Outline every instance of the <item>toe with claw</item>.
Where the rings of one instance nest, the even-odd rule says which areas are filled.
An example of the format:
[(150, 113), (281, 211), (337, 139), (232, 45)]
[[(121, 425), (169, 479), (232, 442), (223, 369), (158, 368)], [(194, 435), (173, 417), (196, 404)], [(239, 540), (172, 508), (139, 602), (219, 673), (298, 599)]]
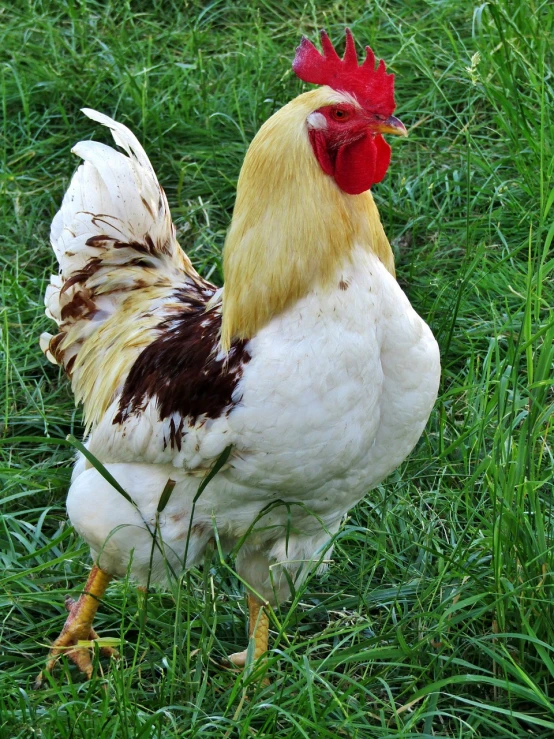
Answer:
[[(95, 565), (92, 569), (83, 593), (77, 601), (67, 595), (65, 605), (69, 614), (60, 635), (54, 642), (50, 650), (49, 658), (44, 671), (39, 674), (35, 683), (36, 689), (42, 685), (44, 672), (52, 672), (56, 663), (60, 656), (64, 655), (74, 662), (81, 672), (85, 674), (87, 678), (91, 677), (93, 669), (90, 650), (87, 646), (78, 645), (82, 641), (93, 641), (99, 639), (98, 635), (92, 626), (93, 619), (103, 595), (111, 578), (109, 574), (105, 572)], [(116, 656), (116, 651), (110, 647), (104, 646), (100, 648), (102, 656)]]

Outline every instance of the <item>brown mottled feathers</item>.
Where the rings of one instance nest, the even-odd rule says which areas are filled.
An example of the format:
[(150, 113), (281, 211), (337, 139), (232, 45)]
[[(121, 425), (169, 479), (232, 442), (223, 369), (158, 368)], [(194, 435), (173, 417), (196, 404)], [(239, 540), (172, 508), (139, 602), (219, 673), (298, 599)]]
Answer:
[(193, 425), (200, 417), (216, 418), (237, 401), (234, 395), (235, 388), (242, 375), (243, 367), (251, 358), (246, 348), (247, 341), (235, 341), (227, 355), (222, 354), (219, 348), (219, 337), (221, 326), (221, 315), (219, 307), (206, 310), (206, 288), (195, 297), (190, 289), (179, 291), (173, 297), (179, 303), (157, 327), (157, 336), (141, 353), (130, 370), (119, 401), (119, 407), (113, 423), (124, 423), (131, 415), (141, 413), (151, 398), (155, 398), (159, 419), (163, 420), (177, 415), (181, 420), (177, 427), (172, 417), (171, 440), (180, 449), (183, 420)]

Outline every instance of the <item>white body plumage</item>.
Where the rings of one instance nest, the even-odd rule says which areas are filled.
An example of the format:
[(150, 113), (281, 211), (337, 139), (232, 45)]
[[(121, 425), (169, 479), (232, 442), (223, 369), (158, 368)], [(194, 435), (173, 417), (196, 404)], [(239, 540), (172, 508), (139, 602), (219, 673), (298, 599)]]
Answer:
[[(291, 508), (279, 504), (259, 520), (242, 547), (238, 560), (239, 573), (265, 598), (272, 601), (274, 587), (286, 588), (286, 580), (280, 577), (280, 566), (286, 566), (293, 577), (301, 563), (305, 574), (310, 563), (323, 557), (330, 535), (336, 532), (345, 513), (404, 460), (421, 435), (436, 397), (440, 369), (438, 347), (426, 323), (416, 314), (397, 283), (376, 258), (361, 251), (350, 271), (337, 275), (337, 290), (324, 294), (312, 293), (274, 320), (249, 343), (251, 358), (235, 391), (242, 401), (229, 413), (203, 425), (187, 436), (180, 452), (163, 447), (164, 427), (152, 407), (129, 424), (124, 440), (108, 412), (88, 441), (92, 449), (104, 449), (104, 458), (131, 461), (107, 465), (109, 470), (132, 496), (152, 529), (156, 526), (156, 507), (168, 478), (178, 482), (158, 523), (166, 554), (175, 572), (182, 569), (193, 499), (201, 479), (185, 470), (219, 456), (228, 444), (233, 444), (232, 464), (215, 477), (197, 501), (188, 548), (187, 566), (199, 561), (216, 525), (226, 548), (236, 545), (265, 507), (280, 500), (293, 504)], [(137, 511), (93, 469), (77, 471), (66, 502), (72, 523), (100, 558), (103, 569), (122, 576), (132, 555), (132, 575), (146, 583), (152, 555), (152, 538), (144, 528)], [(168, 570), (160, 549), (154, 548), (152, 580), (165, 579)]]

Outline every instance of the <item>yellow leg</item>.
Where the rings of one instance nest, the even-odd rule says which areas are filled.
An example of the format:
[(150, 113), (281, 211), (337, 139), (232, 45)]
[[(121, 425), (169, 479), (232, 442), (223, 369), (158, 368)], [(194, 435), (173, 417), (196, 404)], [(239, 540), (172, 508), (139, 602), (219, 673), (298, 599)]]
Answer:
[[(92, 627), (92, 623), (101, 600), (112, 576), (95, 565), (91, 571), (83, 593), (76, 602), (70, 597), (66, 598), (65, 604), (69, 614), (60, 635), (54, 642), (50, 650), (49, 658), (45, 669), (46, 673), (52, 671), (60, 655), (64, 654), (76, 664), (80, 671), (90, 678), (93, 670), (90, 652), (87, 647), (77, 647), (78, 641), (98, 639), (98, 635)], [(101, 652), (107, 656), (116, 654), (114, 650), (109, 647), (104, 647)], [(43, 679), (42, 671), (35, 682), (35, 687), (40, 687)]]
[[(268, 650), (269, 624), (269, 619), (264, 609), (264, 605), (259, 599), (254, 596), (249, 594), (247, 598), (249, 613), (249, 638), (254, 640), (254, 650), (253, 657), (255, 661)], [(229, 660), (235, 665), (239, 667), (245, 667), (247, 659), (247, 650), (230, 655)]]

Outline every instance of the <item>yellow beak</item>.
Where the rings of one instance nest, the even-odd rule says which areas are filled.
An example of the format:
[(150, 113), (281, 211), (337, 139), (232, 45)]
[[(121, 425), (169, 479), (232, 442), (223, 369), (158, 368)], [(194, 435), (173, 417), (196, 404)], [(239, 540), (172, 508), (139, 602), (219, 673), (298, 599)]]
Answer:
[(393, 116), (390, 117), (376, 125), (371, 126), (371, 129), (381, 134), (391, 134), (403, 136), (408, 136), (408, 133), (404, 125), (400, 120)]

